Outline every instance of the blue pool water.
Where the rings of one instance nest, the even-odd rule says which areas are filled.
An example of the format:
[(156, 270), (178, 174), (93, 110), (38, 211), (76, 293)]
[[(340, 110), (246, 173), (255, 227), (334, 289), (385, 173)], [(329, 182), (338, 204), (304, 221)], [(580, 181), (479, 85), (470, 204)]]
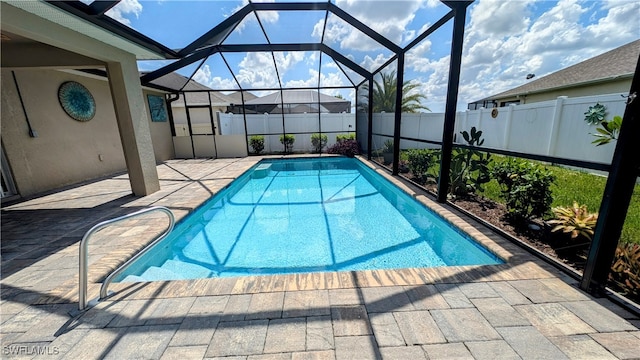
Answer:
[(126, 270), (120, 277), (120, 281), (148, 281), (267, 274), (421, 267), (503, 263), (500, 259), (454, 228), (425, 207), (356, 159), (342, 158), (314, 158), (310, 159), (265, 160), (251, 169), (178, 224), (172, 234)]

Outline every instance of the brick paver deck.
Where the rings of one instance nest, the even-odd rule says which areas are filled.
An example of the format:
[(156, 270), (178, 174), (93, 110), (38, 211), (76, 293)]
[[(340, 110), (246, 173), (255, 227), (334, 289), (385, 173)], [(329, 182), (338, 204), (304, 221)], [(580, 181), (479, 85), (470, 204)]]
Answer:
[[(179, 220), (255, 163), (256, 157), (242, 159), (210, 160), (172, 160), (158, 166), (162, 190), (147, 197), (132, 197), (126, 175), (116, 176), (43, 195), (2, 209), (2, 272), (0, 309), (2, 358), (71, 359), (107, 358), (112, 359), (430, 359), (628, 359), (640, 357), (640, 319), (605, 299), (595, 299), (577, 289), (575, 281), (488, 230), (395, 180), (400, 186), (508, 262), (502, 265), (322, 273), (140, 283), (112, 284), (115, 295), (73, 319), (67, 313), (77, 308), (78, 244), (83, 235), (93, 224), (153, 205), (169, 206)], [(90, 298), (97, 296), (101, 280), (162, 228), (166, 218), (153, 215), (100, 231), (90, 245)]]

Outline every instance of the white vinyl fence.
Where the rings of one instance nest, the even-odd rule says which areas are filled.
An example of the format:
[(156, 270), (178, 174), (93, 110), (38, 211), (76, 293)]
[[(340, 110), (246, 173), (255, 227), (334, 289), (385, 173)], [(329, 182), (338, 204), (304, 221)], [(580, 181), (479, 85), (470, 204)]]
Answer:
[[(211, 127), (212, 122), (208, 107), (190, 109), (191, 131), (190, 135), (186, 115), (183, 109), (178, 110), (174, 109), (174, 119), (176, 134), (174, 141), (177, 157), (191, 157), (195, 151), (197, 157), (221, 157), (220, 153), (226, 149), (220, 142), (226, 139), (241, 143), (246, 157), (246, 141), (253, 135), (263, 135), (265, 139), (264, 153), (282, 152), (284, 148), (280, 141), (280, 137), (283, 133), (294, 134), (295, 140), (293, 148), (293, 152), (310, 152), (314, 150), (311, 141), (311, 134), (321, 132), (327, 134), (328, 141), (325, 149), (335, 143), (337, 134), (355, 132), (355, 113), (330, 113), (314, 114), (310, 113), (296, 114), (285, 114), (283, 119), (282, 114), (246, 114), (246, 133), (243, 114), (237, 114), (213, 113), (213, 123), (215, 130)], [(232, 154), (243, 155), (238, 151), (233, 151)], [(239, 144), (233, 146), (239, 149)]]
[[(556, 100), (497, 108), (497, 114), (492, 115), (493, 109), (469, 110), (457, 113), (455, 126), (456, 142), (464, 144), (460, 131), (468, 131), (473, 127), (483, 131), (484, 147), (540, 155), (610, 164), (616, 142), (597, 147), (592, 143), (597, 126), (588, 124), (583, 120), (589, 107), (599, 103), (606, 106), (608, 121), (617, 115), (622, 116), (625, 108), (625, 98), (619, 94), (610, 94), (575, 98), (560, 97)], [(247, 114), (246, 131), (243, 115), (215, 113), (213, 121), (216, 130), (212, 129), (209, 109), (192, 109), (190, 114), (192, 124), (193, 150), (185, 115), (174, 111), (176, 134), (175, 141), (187, 156), (195, 151), (196, 155), (208, 154), (225, 152), (226, 145), (232, 142), (237, 150), (231, 151), (228, 155), (242, 156), (242, 146), (246, 155), (246, 138), (258, 134), (265, 136), (265, 152), (279, 152), (284, 149), (279, 140), (282, 133), (306, 133), (295, 135), (294, 152), (309, 152), (313, 150), (310, 139), (311, 133), (319, 132), (328, 133), (328, 147), (334, 144), (337, 133), (356, 132), (356, 119), (354, 113), (326, 114), (298, 114), (285, 114), (283, 122), (282, 114)], [(403, 113), (402, 118), (401, 137), (439, 142), (442, 138), (444, 113)], [(394, 126), (394, 113), (375, 113), (373, 117), (372, 130), (373, 134), (371, 146), (373, 150), (382, 149), (385, 141), (393, 138)], [(401, 149), (418, 148), (438, 148), (440, 145), (402, 139)], [(366, 140), (366, 118), (362, 116), (359, 120), (358, 138), (365, 151), (368, 147)], [(215, 142), (209, 139), (215, 132)]]
[[(335, 144), (337, 133), (355, 132), (355, 113), (330, 113), (312, 114), (285, 114), (284, 121), (281, 114), (246, 114), (247, 136), (260, 135), (265, 135), (265, 153), (283, 151), (283, 146), (280, 142), (280, 135), (284, 133), (294, 134), (296, 140), (293, 147), (293, 152), (311, 152), (313, 148), (311, 141), (311, 133), (326, 133), (328, 140), (326, 147)], [(228, 128), (231, 134), (244, 134), (244, 129), (238, 129), (239, 124), (244, 127), (242, 114), (220, 114), (221, 131), (225, 131), (226, 124), (237, 124)]]
[[(456, 143), (465, 144), (460, 132), (474, 128), (483, 131), (484, 147), (577, 160), (610, 164), (615, 146), (615, 142), (597, 147), (591, 142), (596, 138), (591, 134), (596, 133), (596, 125), (590, 125), (584, 121), (585, 113), (589, 107), (599, 103), (606, 106), (607, 112), (606, 120), (610, 120), (615, 116), (622, 116), (625, 108), (625, 98), (618, 94), (574, 98), (560, 97), (557, 100), (498, 108), (496, 117), (492, 116), (492, 109), (469, 110), (457, 113), (455, 127)], [(444, 113), (425, 113), (423, 114), (402, 114), (401, 136), (411, 138), (441, 142), (444, 119)], [(385, 140), (393, 138), (394, 114), (374, 114), (373, 123), (373, 132), (387, 136), (373, 136), (373, 149), (381, 149)], [(402, 140), (401, 149), (433, 147), (439, 146), (412, 141)]]

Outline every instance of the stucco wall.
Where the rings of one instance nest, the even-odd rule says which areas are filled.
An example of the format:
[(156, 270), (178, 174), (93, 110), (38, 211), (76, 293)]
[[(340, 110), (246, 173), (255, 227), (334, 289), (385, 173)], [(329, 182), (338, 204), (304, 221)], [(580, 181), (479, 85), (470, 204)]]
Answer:
[[(25, 108), (33, 129), (38, 133), (36, 138), (29, 137), (27, 124), (10, 70), (2, 70), (1, 89), (2, 97), (1, 120), (1, 134), (4, 147), (19, 194), (24, 196), (126, 170), (126, 166), (119, 134), (109, 87), (106, 81), (53, 70), (16, 70), (15, 72)], [(96, 102), (96, 116), (88, 122), (79, 122), (69, 117), (59, 104), (57, 94), (59, 86), (66, 81), (76, 81), (84, 85), (92, 94)], [(168, 122), (150, 124), (156, 159), (161, 160), (173, 158), (173, 149)]]
[[(158, 93), (151, 91), (143, 90), (147, 113), (149, 121), (152, 140), (156, 162), (159, 162), (175, 158), (171, 130), (169, 121), (161, 122), (152, 122), (149, 107), (147, 95), (151, 94), (164, 97), (163, 93)], [(166, 111), (169, 111), (168, 107)]]
[(571, 98), (615, 93), (628, 94), (631, 84), (631, 78), (627, 78), (619, 80), (607, 82), (568, 88), (520, 96), (520, 97), (513, 96), (497, 99), (496, 100), (500, 104), (507, 101), (514, 101), (519, 99), (521, 104), (527, 104), (545, 101), (554, 100), (561, 96), (566, 96)]

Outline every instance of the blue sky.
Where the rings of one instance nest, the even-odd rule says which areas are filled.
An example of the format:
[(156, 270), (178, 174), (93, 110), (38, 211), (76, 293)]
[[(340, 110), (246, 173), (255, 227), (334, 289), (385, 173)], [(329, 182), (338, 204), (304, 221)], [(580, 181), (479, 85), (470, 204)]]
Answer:
[[(640, 0), (586, 1), (478, 0), (469, 7), (465, 29), (465, 40), (458, 107), (463, 110), (468, 103), (523, 84), (527, 74), (533, 73), (537, 78), (640, 38)], [(219, 23), (244, 5), (246, 1), (124, 0), (107, 14), (171, 48), (180, 49)], [(315, 87), (320, 80), (320, 86), (350, 86), (349, 76), (356, 83), (362, 78), (350, 72), (346, 74), (326, 55), (314, 52), (276, 53), (277, 73), (270, 53), (225, 54), (226, 59), (243, 88), (278, 88), (278, 74), (283, 85), (289, 87)], [(447, 7), (436, 0), (331, 0), (337, 5), (399, 46), (404, 46), (449, 11)], [(424, 103), (433, 111), (443, 111), (445, 104), (452, 20), (407, 53), (404, 79), (420, 83), (419, 91), (428, 97)], [(392, 55), (390, 51), (331, 14), (324, 35), (324, 42), (369, 70), (376, 69)], [(258, 17), (272, 43), (319, 42), (324, 24), (324, 12), (261, 12)], [(209, 58), (198, 70), (197, 63), (178, 72), (188, 76), (195, 72), (194, 79), (215, 89), (234, 89), (238, 87), (220, 55)], [(226, 39), (225, 44), (266, 43), (255, 16), (251, 15)], [(322, 92), (354, 99), (353, 91), (328, 88)], [(140, 62), (140, 70), (150, 70), (162, 66), (167, 62)]]

